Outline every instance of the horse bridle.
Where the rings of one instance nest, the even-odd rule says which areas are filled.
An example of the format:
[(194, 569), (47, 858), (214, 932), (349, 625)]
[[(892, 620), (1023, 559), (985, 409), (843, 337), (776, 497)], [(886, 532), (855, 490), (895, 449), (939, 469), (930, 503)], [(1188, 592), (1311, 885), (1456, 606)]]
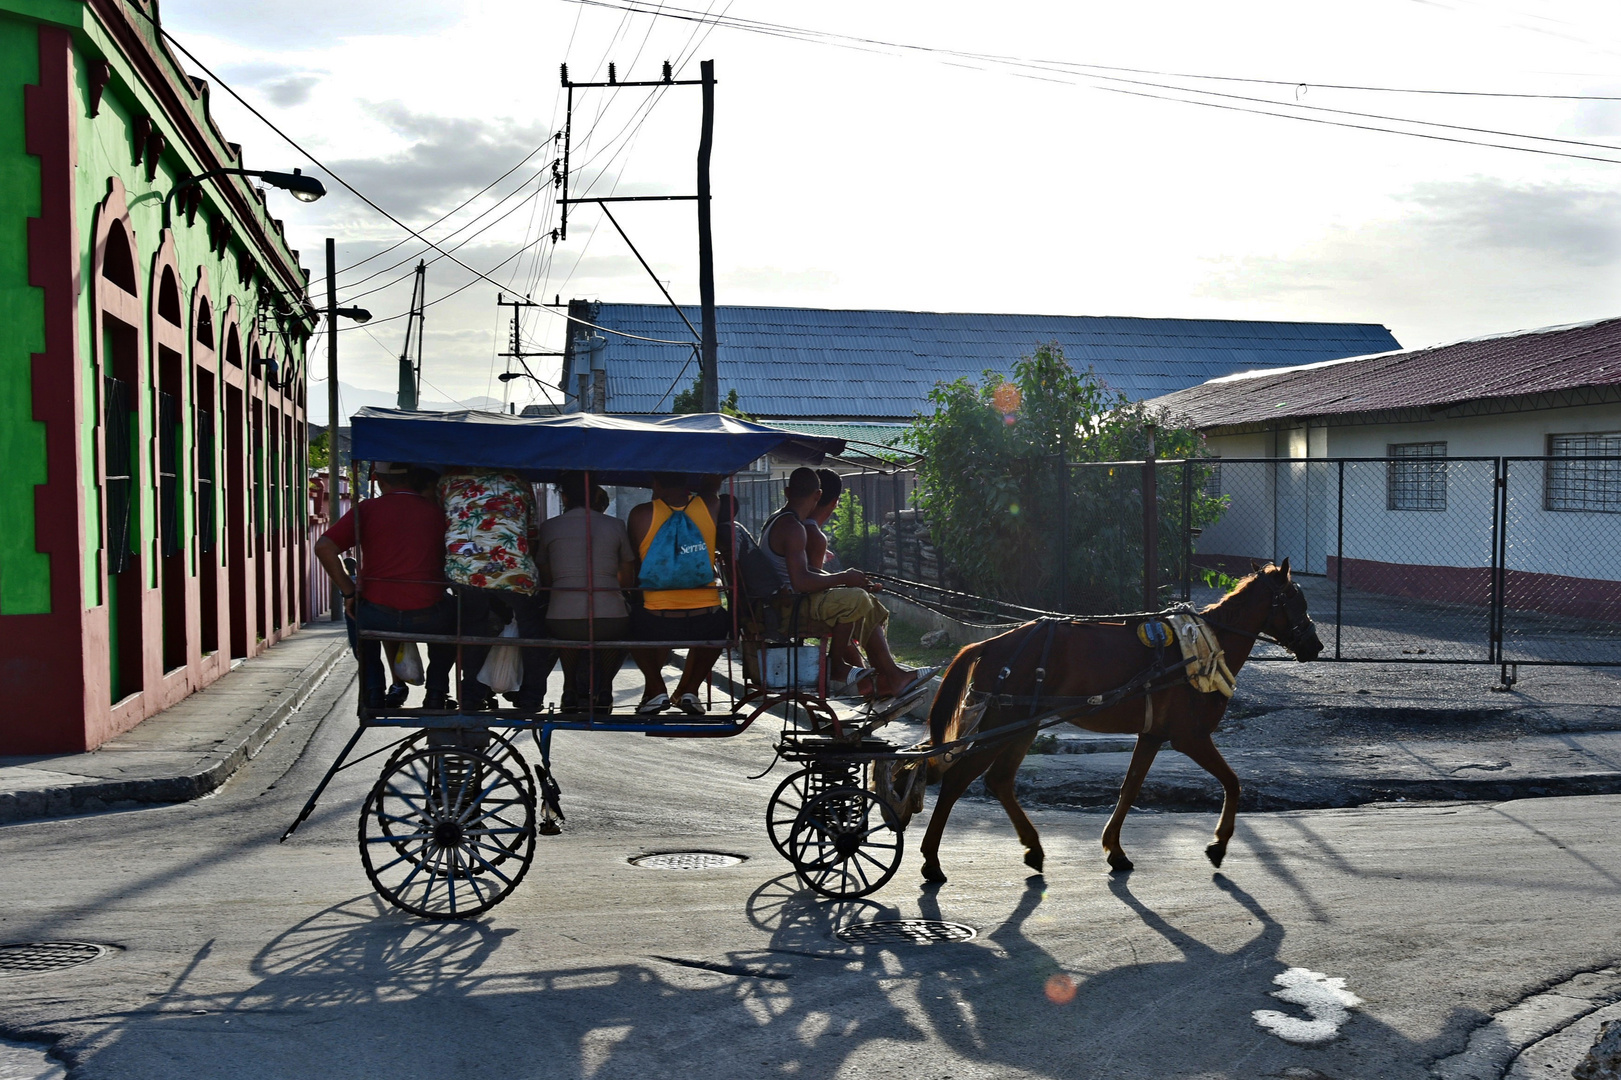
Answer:
[[(1276, 644), (1293, 654), (1297, 654), (1297, 647), (1303, 643), (1307, 635), (1315, 632), (1315, 627), (1304, 601), (1304, 592), (1298, 582), (1290, 581), (1288, 587), (1274, 592), (1270, 604), (1272, 610), (1283, 610), (1288, 619), (1288, 625), (1282, 633), (1275, 636), (1262, 631), (1248, 631), (1217, 622), (1205, 616), (1200, 616), (1206, 623), (1221, 630)], [(1303, 601), (1298, 619), (1288, 613), (1288, 603), (1290, 598), (1298, 594)]]

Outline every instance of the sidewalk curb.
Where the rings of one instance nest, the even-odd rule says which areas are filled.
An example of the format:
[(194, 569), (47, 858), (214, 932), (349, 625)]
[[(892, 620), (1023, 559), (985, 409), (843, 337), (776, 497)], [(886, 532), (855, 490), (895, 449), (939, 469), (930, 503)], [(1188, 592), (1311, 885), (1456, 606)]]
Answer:
[(229, 746), (218, 747), (196, 770), (177, 775), (129, 780), (94, 780), (17, 792), (0, 792), (0, 825), (100, 811), (118, 806), (171, 804), (193, 800), (214, 791), (257, 754), (301, 708), (349, 652), (347, 641), (339, 636), (300, 671), (286, 690), (257, 711)]
[[(1503, 779), (1490, 778), (1428, 779), (1371, 776), (1304, 779), (1241, 775), (1240, 810), (1256, 812), (1351, 808), (1376, 803), (1466, 801), (1498, 802), (1534, 798), (1621, 794), (1621, 772), (1570, 775), (1542, 775)], [(1116, 805), (1125, 768), (1112, 781), (1099, 778), (1038, 778), (1022, 771), (1015, 784), (1021, 804), (1031, 808), (1102, 808)], [(1221, 808), (1222, 791), (1214, 779), (1170, 777), (1157, 779), (1151, 774), (1132, 805), (1149, 810), (1205, 812)], [(990, 798), (979, 779), (967, 792), (971, 797)]]

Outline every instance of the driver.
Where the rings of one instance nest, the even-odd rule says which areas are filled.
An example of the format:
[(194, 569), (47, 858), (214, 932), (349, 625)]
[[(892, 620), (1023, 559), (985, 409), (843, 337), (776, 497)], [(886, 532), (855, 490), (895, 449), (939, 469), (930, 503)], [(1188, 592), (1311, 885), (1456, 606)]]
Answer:
[[(806, 524), (822, 498), (821, 482), (815, 471), (801, 467), (790, 475), (786, 490), (786, 505), (763, 526), (760, 546), (783, 583), (795, 594), (805, 594), (798, 602), (802, 619), (832, 627), (829, 654), (830, 693), (895, 698), (907, 693), (933, 674), (900, 667), (889, 650), (885, 630), (890, 614), (874, 596), (866, 574), (854, 568), (833, 575), (811, 567), (807, 553), (810, 534)], [(856, 668), (847, 659), (850, 643), (859, 642), (874, 668)], [(790, 594), (776, 600), (787, 624), (797, 597)]]

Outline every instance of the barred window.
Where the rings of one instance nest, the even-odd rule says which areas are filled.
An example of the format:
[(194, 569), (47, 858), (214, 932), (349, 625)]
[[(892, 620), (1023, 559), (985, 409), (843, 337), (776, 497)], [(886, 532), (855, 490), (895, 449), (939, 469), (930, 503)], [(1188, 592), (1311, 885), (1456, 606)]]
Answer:
[(1447, 483), (1446, 442), (1405, 443), (1387, 445), (1387, 509), (1395, 511), (1445, 511)]
[(1222, 493), (1221, 476), (1221, 463), (1217, 461), (1208, 461), (1200, 465), (1204, 473), (1201, 489), (1204, 496), (1214, 499), (1220, 497)]
[(1573, 511), (1621, 513), (1621, 432), (1549, 435), (1549, 458), (1605, 458), (1609, 460), (1551, 460), (1546, 464), (1545, 483), (1545, 508), (1549, 511)]

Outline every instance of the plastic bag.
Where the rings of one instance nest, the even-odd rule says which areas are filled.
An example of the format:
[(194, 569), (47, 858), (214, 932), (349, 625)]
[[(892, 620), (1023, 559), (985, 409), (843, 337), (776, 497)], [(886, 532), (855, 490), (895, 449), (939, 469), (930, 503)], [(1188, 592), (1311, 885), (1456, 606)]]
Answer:
[(399, 642), (387, 654), (394, 682), (421, 686), (425, 680), (425, 673), (417, 643), (413, 642)]
[[(478, 680), (494, 693), (510, 693), (521, 688), (523, 670), (520, 651), (516, 646), (501, 645), (492, 647), (478, 675)], [(505, 638), (517, 638), (519, 634), (517, 622), (514, 617), (498, 636)]]

